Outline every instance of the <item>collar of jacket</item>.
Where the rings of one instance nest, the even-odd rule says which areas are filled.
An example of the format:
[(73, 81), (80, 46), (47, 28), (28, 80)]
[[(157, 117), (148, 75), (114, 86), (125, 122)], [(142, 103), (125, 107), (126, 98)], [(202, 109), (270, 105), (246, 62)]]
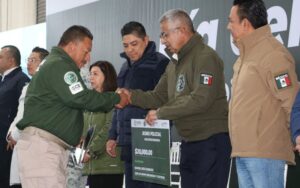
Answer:
[(200, 43), (204, 47), (203, 40), (202, 36), (198, 33), (196, 32), (188, 41), (187, 43), (183, 45), (183, 46), (179, 51), (177, 55), (178, 58), (176, 59), (173, 57), (174, 53), (172, 53), (166, 48), (165, 47), (165, 51), (170, 58), (173, 63), (178, 64), (181, 59), (187, 54), (188, 54), (193, 47), (198, 44), (199, 45)]
[(257, 29), (256, 29), (250, 34), (242, 38), (236, 42), (236, 46), (237, 46), (240, 52), (240, 56), (242, 56), (251, 49), (258, 43), (262, 40), (267, 36), (269, 35), (272, 36), (271, 30), (269, 25), (266, 25), (261, 27)]
[(79, 69), (74, 61), (62, 48), (58, 47), (53, 47), (51, 50), (51, 55), (56, 55), (60, 57), (60, 58), (64, 60), (62, 61), (68, 64), (70, 64), (70, 67), (71, 65), (74, 69), (79, 70), (80, 70), (80, 67)]
[(152, 60), (151, 59), (155, 60), (156, 56), (155, 55), (156, 50), (156, 46), (155, 42), (151, 41), (150, 40), (141, 58), (136, 62), (132, 64), (131, 63), (129, 58), (126, 54), (125, 52), (120, 53), (120, 57), (121, 57), (126, 59), (129, 67), (138, 65), (139, 64), (145, 61), (144, 60), (144, 59), (148, 59)]
[(18, 73), (18, 72), (22, 71), (21, 67), (19, 66), (16, 68), (8, 74), (6, 75), (4, 75), (4, 76), (0, 81), (0, 83), (2, 79), (2, 83), (3, 82), (8, 78), (12, 77)]

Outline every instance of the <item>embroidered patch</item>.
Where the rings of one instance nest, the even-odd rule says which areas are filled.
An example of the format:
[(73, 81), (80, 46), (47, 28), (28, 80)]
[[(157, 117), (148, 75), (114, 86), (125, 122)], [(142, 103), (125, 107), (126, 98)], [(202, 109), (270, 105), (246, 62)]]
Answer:
[(211, 86), (213, 81), (213, 76), (210, 74), (201, 73), (200, 76), (200, 84)]
[(176, 86), (176, 91), (178, 92), (182, 92), (184, 90), (185, 84), (185, 78), (183, 74), (180, 74), (178, 77), (177, 83)]
[(73, 85), (72, 84), (77, 82), (78, 80), (78, 78), (75, 72), (71, 71), (67, 71), (69, 72), (65, 73), (64, 77), (64, 81), (69, 85)]
[(281, 89), (291, 86), (291, 81), (289, 76), (288, 73), (283, 73), (285, 74), (281, 74), (275, 77), (275, 81), (278, 89)]
[(80, 82), (76, 82), (76, 83), (71, 84), (69, 87), (70, 90), (73, 95), (74, 95), (84, 90), (81, 83)]

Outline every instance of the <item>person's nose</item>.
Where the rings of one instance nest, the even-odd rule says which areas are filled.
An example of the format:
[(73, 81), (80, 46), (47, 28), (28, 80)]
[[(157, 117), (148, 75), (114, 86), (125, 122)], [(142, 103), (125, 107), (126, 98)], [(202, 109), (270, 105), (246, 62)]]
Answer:
[(230, 27), (230, 23), (227, 24), (227, 29), (230, 30), (231, 28)]
[(87, 53), (85, 60), (86, 62), (90, 62), (91, 57), (91, 53), (89, 53), (91, 52)]
[(161, 43), (165, 45), (166, 43), (166, 41), (164, 37), (161, 37), (160, 39)]

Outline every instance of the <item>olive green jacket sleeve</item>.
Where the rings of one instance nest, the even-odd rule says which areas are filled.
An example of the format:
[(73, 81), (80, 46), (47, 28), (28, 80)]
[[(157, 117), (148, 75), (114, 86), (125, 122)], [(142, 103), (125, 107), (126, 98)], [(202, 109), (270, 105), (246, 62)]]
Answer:
[(105, 113), (96, 113), (94, 118), (95, 122), (92, 126), (96, 126), (96, 129), (95, 127), (94, 132), (89, 145), (88, 146), (88, 150), (89, 150), (92, 157), (96, 158), (106, 152), (106, 144), (108, 137), (108, 131), (111, 124), (112, 116), (112, 110), (111, 112)]
[[(91, 90), (87, 89), (78, 71), (75, 71), (77, 66), (73, 63), (66, 64), (57, 60), (54, 66), (49, 66), (47, 71), (41, 71), (48, 65), (44, 65), (45, 67), (42, 67), (38, 75), (44, 79), (40, 79), (36, 81), (43, 81), (46, 87), (51, 87), (51, 90), (58, 95), (59, 98), (63, 103), (65, 105), (72, 108), (80, 108), (85, 109), (89, 111), (110, 111), (120, 100), (118, 95), (113, 92), (107, 92), (101, 93)], [(69, 71), (73, 69), (74, 71)]]
[(22, 120), (17, 125), (18, 128), (22, 130), (28, 126), (32, 126), (33, 125), (41, 129), (45, 130), (61, 139), (72, 146), (78, 145), (82, 133), (83, 125), (83, 111), (85, 110), (93, 112), (109, 112), (114, 108), (115, 104), (119, 103), (120, 99), (119, 95), (113, 92), (109, 92), (99, 93), (93, 90), (87, 89), (82, 79), (78, 68), (73, 60), (60, 48), (54, 47), (43, 66), (40, 69), (33, 77), (26, 94), (25, 101), (24, 115)]
[[(175, 120), (192, 115), (206, 112), (210, 108), (213, 103), (218, 102), (218, 98), (223, 104), (226, 97), (224, 81), (223, 64), (222, 60), (212, 54), (207, 53), (209, 54), (203, 55), (199, 59), (188, 63), (193, 63), (193, 72), (188, 73), (186, 74), (188, 82), (188, 89), (181, 94), (176, 95), (172, 97), (172, 93), (167, 92), (176, 92), (168, 90), (168, 88), (172, 87), (171, 84), (176, 84), (176, 80), (174, 80), (174, 83), (168, 83), (168, 74), (176, 74), (170, 71), (164, 74), (156, 87), (153, 91), (145, 92), (138, 90), (132, 90), (132, 104), (140, 106), (144, 108), (150, 108), (152, 109), (159, 108), (158, 117), (164, 119)], [(213, 84), (208, 86), (200, 83), (201, 81), (201, 74), (208, 74), (213, 76)], [(198, 63), (203, 62), (205, 63)]]

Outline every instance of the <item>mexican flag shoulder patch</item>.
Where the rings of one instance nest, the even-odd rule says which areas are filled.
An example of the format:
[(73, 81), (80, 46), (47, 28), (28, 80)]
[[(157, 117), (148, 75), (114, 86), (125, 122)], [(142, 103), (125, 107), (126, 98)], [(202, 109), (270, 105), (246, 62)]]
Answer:
[(281, 89), (286, 88), (292, 85), (290, 78), (288, 74), (289, 73), (285, 73), (275, 76), (275, 81), (278, 89)]
[(213, 82), (213, 75), (204, 73), (201, 73), (200, 76), (200, 84), (211, 86)]

